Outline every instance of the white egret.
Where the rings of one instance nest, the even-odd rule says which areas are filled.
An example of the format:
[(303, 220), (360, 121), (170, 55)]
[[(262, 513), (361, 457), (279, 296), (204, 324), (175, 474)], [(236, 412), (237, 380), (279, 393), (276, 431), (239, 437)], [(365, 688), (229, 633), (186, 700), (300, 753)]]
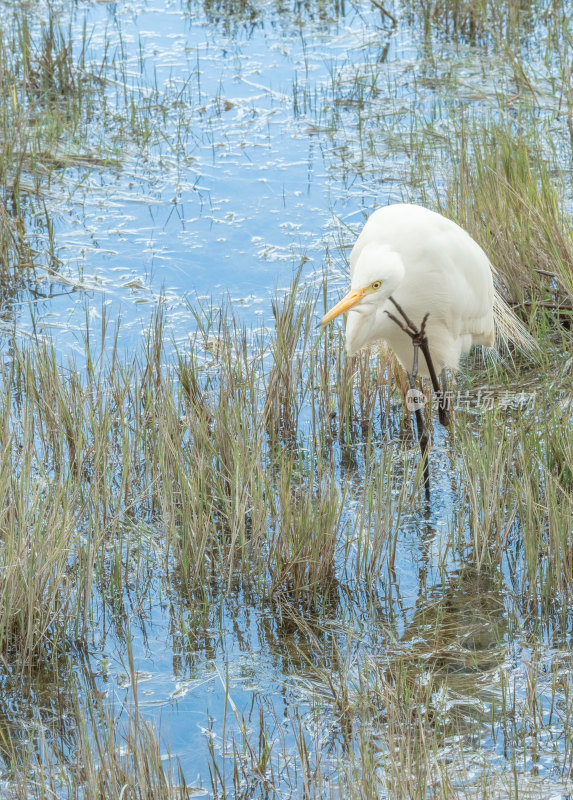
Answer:
[[(525, 350), (534, 350), (535, 342), (494, 288), (492, 265), (481, 247), (457, 224), (437, 213), (413, 204), (397, 204), (378, 209), (368, 219), (350, 254), (351, 291), (322, 318), (321, 325), (325, 325), (343, 312), (348, 312), (345, 343), (349, 356), (362, 348), (382, 340), (388, 343), (407, 372), (412, 389), (417, 374), (430, 377), (439, 399), (440, 419), (445, 425), (448, 421), (445, 391), (440, 393), (434, 366), (445, 376), (445, 369), (457, 370), (461, 358), (473, 345), (494, 346), (497, 328), (503, 338), (513, 340)], [(417, 420), (422, 450), (426, 455), (427, 442), (422, 415), (418, 410)], [(404, 321), (397, 319), (397, 310)]]

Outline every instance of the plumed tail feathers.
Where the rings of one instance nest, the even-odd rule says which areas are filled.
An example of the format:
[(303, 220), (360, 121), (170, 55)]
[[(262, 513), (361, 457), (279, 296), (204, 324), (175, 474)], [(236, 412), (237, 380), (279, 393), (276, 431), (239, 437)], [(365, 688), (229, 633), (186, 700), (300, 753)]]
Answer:
[(493, 308), (496, 332), (496, 345), (499, 349), (500, 340), (506, 347), (509, 342), (513, 344), (526, 355), (533, 357), (540, 352), (539, 345), (535, 339), (495, 289), (494, 296)]

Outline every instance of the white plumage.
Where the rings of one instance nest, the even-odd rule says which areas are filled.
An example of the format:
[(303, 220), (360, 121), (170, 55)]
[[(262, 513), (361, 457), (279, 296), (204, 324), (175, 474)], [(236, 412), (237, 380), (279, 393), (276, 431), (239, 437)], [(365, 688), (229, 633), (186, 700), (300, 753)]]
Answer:
[[(350, 257), (351, 275), (351, 292), (322, 318), (322, 325), (347, 310), (346, 347), (349, 356), (364, 347), (383, 340), (388, 343), (406, 370), (411, 371), (413, 354), (412, 340), (385, 312), (397, 313), (390, 296), (399, 304), (415, 325), (420, 326), (424, 315), (429, 312), (426, 329), (431, 358), (437, 371), (444, 368), (457, 369), (462, 355), (474, 345), (494, 346), (497, 326), (504, 337), (514, 340), (525, 349), (533, 349), (536, 343), (494, 289), (492, 265), (481, 247), (456, 223), (428, 209), (413, 204), (397, 204), (378, 209), (368, 219), (354, 246)], [(424, 356), (420, 353), (418, 370), (420, 375), (429, 376)]]

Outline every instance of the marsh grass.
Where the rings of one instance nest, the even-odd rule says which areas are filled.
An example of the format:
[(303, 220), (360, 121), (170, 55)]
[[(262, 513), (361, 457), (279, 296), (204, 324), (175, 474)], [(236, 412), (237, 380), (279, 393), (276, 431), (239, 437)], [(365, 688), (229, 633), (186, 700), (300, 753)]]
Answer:
[(572, 305), (573, 289), (570, 266), (573, 255), (573, 233), (570, 220), (563, 210), (560, 200), (561, 194), (542, 154), (543, 149), (539, 142), (529, 142), (508, 125), (492, 125), (487, 130), (475, 131), (461, 138), (457, 172), (449, 187), (445, 211), (458, 220), (486, 250), (504, 282), (511, 304), (522, 308), (525, 316), (535, 318), (541, 309), (547, 308), (559, 316), (561, 308), (565, 321)]
[[(447, 590), (428, 606), (421, 574), (420, 607), (399, 639), (377, 620), (377, 600), (396, 579), (404, 519), (419, 513), (421, 499), (415, 440), (409, 435), (390, 448), (384, 442), (388, 431), (411, 427), (390, 418), (402, 414), (399, 392), (386, 380), (385, 356), (348, 365), (342, 358), (339, 336), (313, 336), (312, 296), (295, 280), (291, 292), (276, 302), (276, 329), (265, 335), (242, 328), (229, 308), (217, 312), (195, 309), (197, 325), (188, 350), (168, 355), (160, 307), (137, 357), (123, 362), (115, 348), (100, 350), (107, 334), (87, 334), (82, 364), (61, 365), (50, 348), (16, 345), (11, 363), (0, 375), (2, 418), (2, 518), (0, 644), (4, 658), (23, 671), (87, 645), (94, 617), (102, 603), (120, 631), (158, 578), (187, 605), (187, 598), (215, 598), (219, 590), (239, 587), (257, 603), (275, 603), (314, 645), (305, 670), (329, 687), (321, 702), (332, 708), (332, 731), (349, 751), (334, 768), (304, 728), (292, 728), (302, 764), (287, 779), (319, 794), (335, 772), (349, 785), (386, 787), (395, 796), (421, 796), (414, 786), (449, 786), (450, 772), (439, 755), (471, 720), (463, 716), (446, 724), (435, 692), (465, 694), (450, 676), (460, 670), (486, 675), (504, 658), (499, 607), (499, 569), (505, 569), (523, 603), (538, 605), (563, 625), (572, 587), (571, 542), (573, 452), (562, 430), (569, 412), (563, 406), (566, 366), (537, 380), (553, 400), (522, 415), (487, 414), (457, 413), (449, 455), (459, 483), (448, 546), (473, 567), (446, 579)], [(114, 761), (118, 749), (115, 724), (105, 711), (83, 722), (86, 732), (77, 744), (85, 759), (95, 736), (99, 765), (88, 761), (79, 779), (89, 796), (112, 796), (118, 786), (137, 783), (143, 797), (170, 797), (169, 781), (158, 768), (161, 750), (142, 717), (134, 718), (122, 735), (134, 759)], [(211, 752), (213, 785), (220, 792), (224, 775), (241, 787), (270, 787), (291, 746), (274, 731), (272, 712), (261, 707), (257, 745), (246, 723), (240, 723), (234, 759), (223, 767), (217, 750)], [(340, 629), (351, 635), (356, 603), (368, 610), (369, 638), (394, 642), (385, 663), (370, 664), (341, 645), (335, 674), (315, 665), (323, 646), (308, 627), (309, 620), (325, 613), (348, 617)], [(195, 613), (187, 635), (196, 636), (207, 620)], [(347, 613), (340, 605), (343, 596), (356, 597)], [(482, 597), (481, 624), (476, 616), (475, 596)], [(503, 723), (494, 712), (495, 731)], [(517, 732), (509, 747), (519, 747)]]
[[(183, 775), (141, 708), (130, 638), (138, 614), (157, 597), (170, 597), (173, 649), (185, 664), (199, 651), (214, 659), (211, 632), (221, 630), (224, 603), (253, 613), (260, 649), (281, 660), (282, 717), (270, 694), (254, 691), (251, 711), (238, 707), (230, 675), (218, 672), (225, 703), (224, 722), (205, 740), (206, 768), (213, 796), (396, 797), (516, 796), (531, 789), (537, 763), (550, 764), (565, 786), (571, 779), (571, 628), (573, 480), (570, 379), (571, 233), (559, 160), (564, 148), (531, 133), (540, 95), (516, 46), (537, 10), (455, 2), (403, 6), (431, 32), (438, 27), (449, 39), (504, 54), (503, 39), (513, 48), (508, 71), (521, 97), (519, 127), (503, 97), (468, 121), (445, 96), (453, 87), (444, 79), (440, 107), (452, 136), (435, 130), (430, 113), (410, 114), (410, 130), (403, 135), (393, 79), (384, 72), (394, 26), (380, 35), (375, 58), (354, 69), (333, 69), (328, 84), (312, 92), (302, 78), (293, 98), (297, 120), (309, 117), (342, 177), (372, 179), (384, 147), (408, 160), (389, 159), (416, 198), (420, 194), (466, 227), (491, 256), (509, 300), (535, 333), (542, 353), (534, 364), (518, 354), (506, 363), (475, 363), (457, 377), (459, 387), (535, 388), (538, 401), (524, 412), (457, 410), (451, 434), (433, 430), (432, 475), (436, 489), (430, 506), (420, 490), (420, 463), (411, 420), (403, 410), (404, 376), (386, 351), (344, 357), (342, 330), (314, 331), (320, 298), (298, 272), (289, 291), (274, 297), (270, 331), (248, 330), (231, 307), (190, 306), (191, 337), (185, 346), (170, 341), (161, 304), (138, 351), (123, 356), (109, 321), (87, 329), (76, 360), (64, 363), (54, 348), (36, 341), (9, 341), (0, 373), (0, 654), (6, 669), (20, 685), (51, 669), (54, 697), (65, 687), (71, 696), (58, 707), (66, 730), (42, 720), (24, 732), (1, 728), (0, 744), (13, 796), (172, 798), (189, 796)], [(145, 153), (162, 139), (168, 104), (156, 85), (144, 87), (144, 72), (130, 83), (124, 58), (89, 66), (87, 35), (77, 42), (50, 17), (38, 34), (20, 11), (10, 39), (0, 42), (0, 262), (5, 279), (39, 261), (28, 236), (29, 210), (67, 168), (119, 167), (126, 138)], [(114, 708), (87, 668), (81, 685), (74, 673), (91, 648), (102, 621), (124, 645), (133, 703)], [(245, 4), (211, 5), (205, 10), (223, 25), (258, 25), (261, 11)], [(99, 114), (102, 120), (98, 154), (71, 150)], [(556, 10), (545, 17), (544, 34), (566, 35), (567, 21)], [(187, 133), (179, 116), (170, 151), (184, 152)], [(224, 113), (220, 96), (200, 119)], [(563, 124), (570, 122), (571, 98), (563, 91)], [(566, 75), (566, 60), (556, 58), (556, 74)]]
[[(43, 714), (31, 719), (19, 718), (13, 730), (4, 727), (0, 736), (0, 758), (3, 763), (2, 796), (13, 800), (30, 797), (57, 796), (103, 800), (128, 796), (144, 800), (170, 800), (189, 797), (192, 787), (188, 787), (176, 760), (159, 737), (156, 729), (139, 712), (137, 693), (132, 703), (124, 707), (107, 704), (93, 682), (89, 668), (81, 652), (76, 654), (74, 666), (67, 657), (61, 659), (51, 678), (60, 685), (61, 691), (53, 708), (43, 708)], [(26, 688), (20, 682), (14, 694), (21, 697)], [(132, 672), (131, 678), (136, 686), (136, 678)]]
[[(58, 652), (69, 635), (86, 635), (92, 588), (105, 585), (104, 598), (123, 596), (123, 582), (139, 574), (139, 560), (147, 558), (136, 531), (148, 525), (162, 530), (163, 570), (175, 571), (191, 590), (212, 580), (230, 581), (240, 574), (273, 591), (312, 592), (334, 579), (344, 501), (326, 444), (320, 412), (326, 405), (323, 397), (305, 409), (305, 398), (321, 395), (322, 359), (308, 356), (313, 322), (306, 303), (294, 304), (295, 290), (284, 301), (290, 307), (288, 329), (297, 335), (283, 341), (279, 321), (276, 334), (256, 348), (228, 311), (220, 313), (212, 326), (204, 319), (191, 352), (166, 365), (161, 310), (152, 323), (147, 343), (133, 362), (121, 363), (115, 349), (95, 354), (93, 336), (86, 336), (84, 364), (59, 365), (51, 348), (16, 349), (2, 376), (3, 437), (1, 490), (4, 499), (2, 648), (16, 652), (24, 665), (50, 641)], [(321, 368), (310, 376), (307, 364)]]
[(54, 171), (67, 166), (64, 141), (70, 142), (94, 107), (91, 98), (95, 85), (88, 80), (85, 65), (86, 34), (80, 41), (74, 41), (71, 30), (63, 31), (51, 9), (46, 20), (36, 24), (17, 3), (6, 12), (12, 24), (2, 26), (0, 34), (0, 276), (4, 285), (18, 286), (17, 278), (26, 278), (26, 269), (36, 266), (40, 254), (34, 243), (38, 220), (42, 214), (46, 217), (46, 232), (51, 235), (50, 220), (45, 208), (45, 200)]
[(490, 50), (499, 49), (512, 55), (519, 64), (519, 59), (514, 56), (522, 48), (525, 37), (536, 24), (540, 27), (547, 28), (553, 33), (561, 31), (561, 20), (559, 14), (553, 15), (547, 13), (541, 4), (534, 5), (529, 10), (511, 2), (500, 4), (486, 0), (471, 3), (466, 0), (432, 0), (419, 4), (406, 0), (403, 7), (409, 18), (409, 23), (422, 30), (427, 37), (436, 36), (442, 37), (447, 41), (470, 44)]

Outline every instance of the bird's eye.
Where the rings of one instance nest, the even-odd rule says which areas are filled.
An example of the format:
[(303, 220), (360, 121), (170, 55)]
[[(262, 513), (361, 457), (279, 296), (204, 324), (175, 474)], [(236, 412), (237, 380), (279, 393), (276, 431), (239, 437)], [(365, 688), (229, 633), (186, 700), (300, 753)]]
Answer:
[(382, 281), (378, 280), (376, 281), (375, 281), (371, 284), (371, 288), (374, 290), (378, 290), (381, 286), (382, 285)]

